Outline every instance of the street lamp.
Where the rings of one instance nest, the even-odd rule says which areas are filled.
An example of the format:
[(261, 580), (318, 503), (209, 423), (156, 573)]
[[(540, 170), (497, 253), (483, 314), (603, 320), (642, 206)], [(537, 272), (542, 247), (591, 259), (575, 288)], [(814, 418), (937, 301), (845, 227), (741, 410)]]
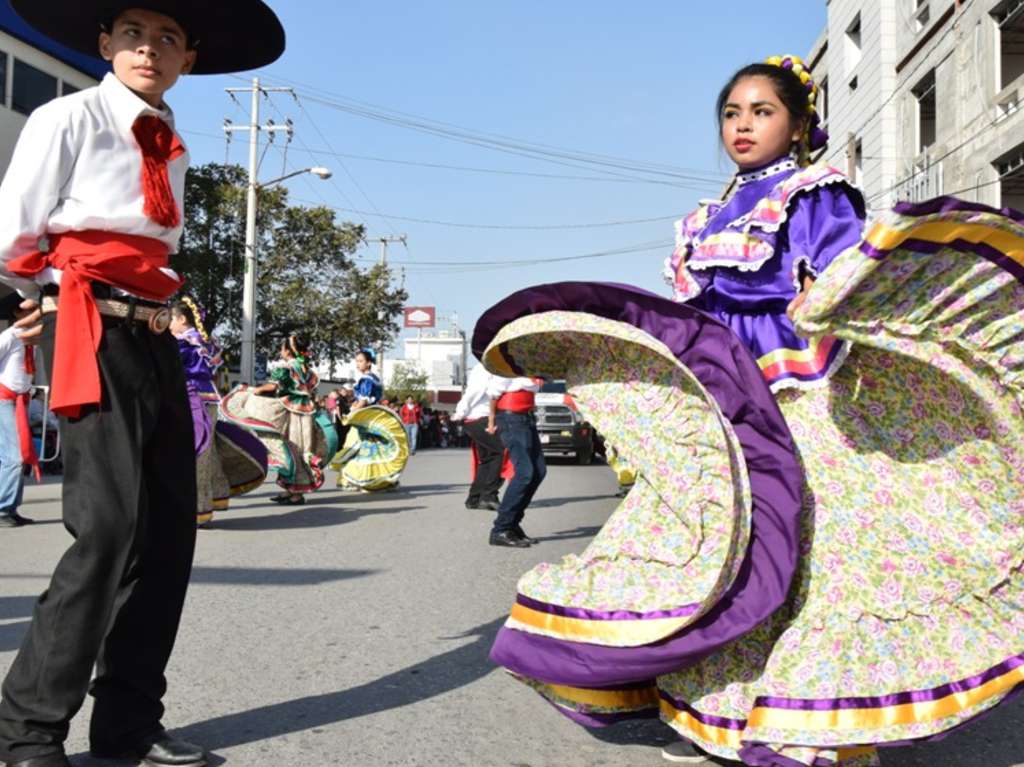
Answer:
[(323, 180), (329, 179), (332, 175), (331, 171), (324, 167), (317, 166), (296, 171), (266, 182), (260, 183), (256, 181), (255, 172), (251, 172), (248, 187), (245, 258), (245, 271), (243, 287), (242, 326), (242, 341), (240, 375), (243, 382), (254, 383), (255, 363), (256, 297), (256, 223), (258, 191), (296, 176), (308, 173), (314, 175)]

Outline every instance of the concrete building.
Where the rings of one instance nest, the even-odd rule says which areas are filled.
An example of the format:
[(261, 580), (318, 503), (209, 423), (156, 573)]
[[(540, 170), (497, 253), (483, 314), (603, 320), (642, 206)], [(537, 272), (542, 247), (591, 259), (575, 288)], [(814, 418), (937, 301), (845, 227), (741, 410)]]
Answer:
[(96, 85), (109, 68), (104, 62), (77, 53), (54, 43), (33, 30), (17, 16), (6, 2), (0, 5), (0, 177), (6, 172), (16, 141), (30, 113), (37, 107), (54, 98)]
[(827, 28), (810, 54), (816, 76), (827, 85), (826, 122), (832, 141), (824, 156), (830, 163), (854, 173), (873, 209), (883, 209), (900, 200), (917, 201), (944, 194), (997, 206), (1024, 208), (1024, 121), (1020, 108), (1024, 93), (1024, 0), (829, 0)]

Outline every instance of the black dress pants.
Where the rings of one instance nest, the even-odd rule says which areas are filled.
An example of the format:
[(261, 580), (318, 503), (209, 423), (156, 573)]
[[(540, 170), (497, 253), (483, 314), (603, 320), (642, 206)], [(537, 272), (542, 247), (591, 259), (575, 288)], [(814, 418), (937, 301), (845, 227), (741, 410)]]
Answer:
[[(159, 729), (166, 683), (164, 671), (173, 647), (191, 570), (195, 539), (196, 484), (192, 421), (177, 344), (170, 332), (154, 336), (144, 323), (106, 318), (98, 357), (103, 391), (102, 405), (84, 408), (79, 419), (60, 418), (64, 463), (63, 522), (74, 541), (56, 566), (49, 587), (37, 601), (28, 633), (3, 683), (0, 707), (0, 758), (15, 761), (60, 751), (71, 721), (89, 692), (95, 697), (90, 733), (92, 744), (121, 744)], [(42, 344), (48, 370), (52, 370), (54, 316), (46, 316)], [(93, 665), (97, 676), (90, 687)]]
[(501, 472), (504, 453), (504, 446), (497, 434), (491, 434), (486, 431), (488, 419), (482, 418), (464, 423), (464, 431), (473, 441), (479, 460), (476, 476), (470, 487), (466, 502), (471, 505), (488, 500), (498, 501), (498, 493), (502, 483)]

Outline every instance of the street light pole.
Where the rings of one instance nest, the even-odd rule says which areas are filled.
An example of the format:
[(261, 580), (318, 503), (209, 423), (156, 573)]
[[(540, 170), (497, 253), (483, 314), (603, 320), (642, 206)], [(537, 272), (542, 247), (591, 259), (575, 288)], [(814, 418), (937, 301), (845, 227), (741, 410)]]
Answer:
[(253, 384), (255, 368), (255, 338), (256, 254), (256, 236), (258, 155), (259, 119), (259, 100), (260, 92), (259, 79), (253, 79), (250, 132), (249, 177), (247, 196), (247, 208), (244, 279), (243, 286), (241, 367), (240, 371), (243, 382)]
[(243, 282), (241, 357), (240, 373), (243, 383), (254, 383), (255, 371), (256, 298), (257, 278), (257, 220), (258, 192), (262, 188), (300, 174), (310, 172), (324, 180), (332, 175), (328, 169), (320, 167), (303, 169), (262, 184), (258, 183), (259, 159), (259, 135), (261, 131), (267, 133), (271, 140), (277, 132), (285, 132), (290, 142), (293, 130), (290, 120), (284, 125), (275, 125), (271, 120), (265, 126), (259, 123), (259, 96), (269, 93), (293, 93), (292, 88), (266, 88), (261, 86), (259, 78), (254, 78), (250, 88), (226, 88), (233, 99), (235, 93), (251, 93), (251, 105), (250, 124), (236, 127), (226, 120), (224, 131), (230, 137), (235, 131), (250, 131), (249, 172), (247, 190), (247, 208), (244, 275)]
[[(389, 243), (396, 242), (400, 242), (404, 245), (407, 241), (407, 235), (404, 234), (396, 236), (383, 236), (377, 239), (381, 244), (380, 264), (383, 268), (382, 271), (386, 271), (387, 261), (387, 250)], [(382, 384), (384, 383), (384, 356), (386, 345), (386, 339), (382, 338), (380, 344), (377, 362)]]

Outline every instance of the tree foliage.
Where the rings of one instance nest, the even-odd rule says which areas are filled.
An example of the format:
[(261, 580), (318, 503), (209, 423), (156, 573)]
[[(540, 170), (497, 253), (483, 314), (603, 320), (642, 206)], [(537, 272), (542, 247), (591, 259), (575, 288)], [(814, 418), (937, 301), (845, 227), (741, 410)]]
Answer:
[(408, 396), (412, 396), (418, 403), (425, 404), (428, 400), (428, 376), (425, 372), (421, 372), (416, 365), (409, 363), (404, 363), (395, 365), (390, 382), (384, 396), (398, 407), (403, 403)]
[[(350, 357), (362, 346), (375, 346), (399, 332), (398, 321), (408, 294), (392, 286), (390, 271), (378, 265), (366, 270), (358, 269), (352, 257), (364, 238), (364, 227), (348, 222), (337, 223), (331, 208), (290, 206), (285, 187), (261, 188), (257, 220), (257, 352), (274, 358), (282, 338), (293, 332), (303, 332), (310, 340), (311, 351), (317, 361), (333, 363)], [(207, 327), (215, 330), (232, 363), (240, 357), (241, 311), (245, 261), (246, 172), (240, 166), (209, 164), (189, 169), (185, 195), (185, 226), (179, 253), (172, 257), (172, 266), (187, 278), (184, 293), (193, 297), (205, 311)]]

